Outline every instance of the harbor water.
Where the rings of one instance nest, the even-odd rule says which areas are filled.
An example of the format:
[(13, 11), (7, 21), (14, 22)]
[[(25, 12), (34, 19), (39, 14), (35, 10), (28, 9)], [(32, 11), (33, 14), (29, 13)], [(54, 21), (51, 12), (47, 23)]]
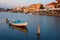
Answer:
[[(16, 13), (4, 12), (0, 12), (0, 40), (60, 40), (60, 17), (54, 16), (47, 16), (33, 15), (21, 13)], [(23, 21), (27, 21), (28, 23), (27, 27), (26, 25), (27, 29), (23, 29), (19, 27), (15, 27), (9, 26), (10, 25), (6, 23), (6, 18), (8, 18), (10, 20), (18, 20), (18, 19)], [(40, 27), (40, 36), (37, 35), (38, 25), (39, 23)]]

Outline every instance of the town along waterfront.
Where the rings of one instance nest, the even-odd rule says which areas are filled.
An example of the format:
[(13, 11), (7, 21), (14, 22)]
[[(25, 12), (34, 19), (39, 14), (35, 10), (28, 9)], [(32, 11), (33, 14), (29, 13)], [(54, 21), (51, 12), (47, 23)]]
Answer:
[[(0, 12), (0, 40), (60, 40), (60, 17), (52, 16), (40, 16), (36, 15), (24, 14), (20, 13), (22, 14), (13, 13), (5, 12)], [(13, 27), (8, 25), (5, 20), (7, 18), (11, 20), (19, 19), (20, 20), (27, 21), (28, 22), (27, 29), (22, 29), (17, 27)], [(37, 33), (38, 24), (40, 24), (40, 36), (37, 36), (36, 32)]]

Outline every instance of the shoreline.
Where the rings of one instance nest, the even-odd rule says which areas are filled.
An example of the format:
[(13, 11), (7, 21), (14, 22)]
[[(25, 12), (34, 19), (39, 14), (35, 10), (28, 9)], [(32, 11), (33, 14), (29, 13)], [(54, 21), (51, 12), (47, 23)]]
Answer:
[[(52, 13), (50, 14), (50, 13), (45, 13), (45, 14), (42, 13), (41, 15), (40, 13), (23, 13), (23, 12), (9, 12), (9, 13), (17, 13), (17, 14), (30, 14), (30, 15), (39, 15), (39, 16), (58, 16), (59, 18), (60, 16), (58, 12), (57, 14)], [(8, 13), (8, 12), (7, 12)]]

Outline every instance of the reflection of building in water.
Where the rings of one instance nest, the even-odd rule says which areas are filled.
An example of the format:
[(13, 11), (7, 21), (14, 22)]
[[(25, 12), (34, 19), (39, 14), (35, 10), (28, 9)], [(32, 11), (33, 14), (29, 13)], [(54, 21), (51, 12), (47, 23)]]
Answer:
[(26, 29), (18, 27), (12, 26), (11, 27), (11, 28), (21, 31), (25, 33), (28, 33), (27, 27)]

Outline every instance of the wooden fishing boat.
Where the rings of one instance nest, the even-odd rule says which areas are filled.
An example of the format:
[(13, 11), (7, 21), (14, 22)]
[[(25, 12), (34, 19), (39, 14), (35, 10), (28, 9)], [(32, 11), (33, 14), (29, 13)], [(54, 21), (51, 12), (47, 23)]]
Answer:
[(26, 28), (26, 27), (28, 23), (24, 21), (18, 20), (14, 20), (16, 21), (9, 21), (9, 25), (18, 27), (25, 28)]
[(11, 22), (13, 21), (9, 21), (9, 24), (14, 26), (19, 27), (26, 28), (27, 24), (27, 22), (17, 20), (19, 21), (17, 22), (18, 21)]

